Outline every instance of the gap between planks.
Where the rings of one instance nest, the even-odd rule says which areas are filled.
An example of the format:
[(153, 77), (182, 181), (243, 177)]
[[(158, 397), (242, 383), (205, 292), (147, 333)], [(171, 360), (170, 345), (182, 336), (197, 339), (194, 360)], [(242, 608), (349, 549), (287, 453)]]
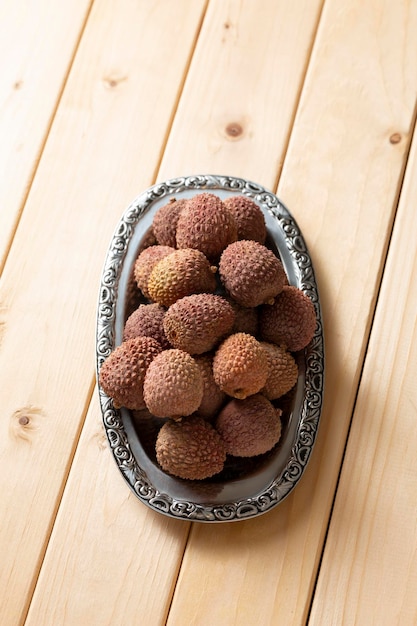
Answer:
[[(415, 474), (413, 470), (413, 456), (407, 458), (408, 451), (413, 449), (412, 435), (415, 422), (415, 382), (410, 364), (415, 365), (412, 355), (416, 325), (413, 304), (417, 292), (406, 288), (413, 285), (413, 271), (407, 263), (415, 264), (414, 202), (417, 190), (415, 173), (417, 132), (415, 126), (401, 187), (396, 218), (384, 269), (374, 320), (374, 331), (370, 338), (369, 347), (351, 426), (350, 442), (347, 448), (322, 565), (314, 600), (311, 607), (309, 623), (332, 623), (341, 616), (350, 623), (416, 623), (416, 608), (413, 584), (417, 572), (411, 566), (416, 543), (412, 524), (415, 518)], [(360, 491), (358, 474), (374, 478), (365, 482), (365, 491), (359, 493), (352, 507), (352, 490), (356, 488)], [(351, 540), (344, 544), (346, 531), (353, 533)], [(404, 498), (405, 489), (401, 482), (402, 477), (408, 487), (408, 497)], [(401, 407), (402, 393), (408, 401)], [(334, 605), (327, 600), (334, 597)], [(407, 228), (407, 218), (412, 224)]]
[(302, 95), (308, 75), (310, 66), (314, 55), (315, 46), (318, 38), (320, 26), (326, 1), (327, 0), (322, 0), (322, 3), (318, 15), (315, 29), (313, 34), (309, 51), (308, 50), (304, 71), (301, 79), (297, 97), (285, 145), (283, 151), (283, 159), (277, 171), (277, 175), (273, 187), (275, 194), (278, 194), (278, 188), (281, 177), (282, 170), (285, 162), (291, 138), (292, 131), (299, 108)]
[(52, 109), (43, 137), (36, 152), (25, 190), (21, 201), (16, 213), (16, 216), (10, 234), (9, 240), (5, 247), (4, 253), (2, 257), (0, 255), (0, 279), (6, 265), (10, 250), (13, 244), (14, 238), (16, 233), (28, 198), (31, 190), (32, 184), (36, 175), (41, 158), (46, 144), (66, 86), (71, 70), (91, 12), (94, 0), (90, 0), (90, 3), (86, 12), (85, 17), (80, 29), (72, 54), (62, 81), (61, 86), (57, 93), (55, 104)]
[(67, 463), (59, 493), (57, 494), (55, 506), (51, 513), (50, 524), (48, 529), (45, 534), (44, 544), (39, 559), (36, 569), (36, 573), (34, 577), (32, 592), (28, 598), (25, 609), (22, 613), (22, 618), (21, 622), (23, 625), (26, 621), (33, 597), (45, 559), (57, 517), (65, 490), (68, 479), (74, 460), (89, 408), (91, 404), (92, 398), (95, 391), (95, 380), (92, 379), (89, 391), (85, 401), (85, 405), (81, 415), (80, 425), (75, 438), (73, 447)]
[(360, 392), (362, 379), (366, 363), (367, 355), (379, 301), (386, 263), (389, 252), (394, 228), (397, 217), (398, 210), (410, 155), (413, 139), (416, 134), (417, 124), (417, 100), (410, 129), (407, 148), (404, 158), (403, 168), (399, 179), (395, 204), (395, 211), (391, 226), (390, 233), (387, 239), (387, 244), (385, 252), (383, 256), (382, 267), (378, 282), (377, 296), (373, 310), (372, 318), (367, 339), (355, 397), (352, 407), (347, 434), (332, 501), (318, 565), (306, 620), (306, 625), (310, 624), (310, 619), (316, 591), (321, 570), (325, 550), (332, 520), (339, 486), (343, 469), (355, 412), (358, 398)]
[(159, 158), (156, 164), (152, 178), (152, 184), (156, 183), (158, 179), (158, 174), (160, 170), (165, 151), (171, 131), (172, 127), (181, 99), (188, 74), (204, 22), (210, 0), (205, 0), (205, 5), (202, 11), (201, 19), (195, 34), (194, 40), (192, 46), (191, 46), (189, 55), (179, 87), (177, 95), (166, 131), (165, 135), (161, 144), (161, 148)]

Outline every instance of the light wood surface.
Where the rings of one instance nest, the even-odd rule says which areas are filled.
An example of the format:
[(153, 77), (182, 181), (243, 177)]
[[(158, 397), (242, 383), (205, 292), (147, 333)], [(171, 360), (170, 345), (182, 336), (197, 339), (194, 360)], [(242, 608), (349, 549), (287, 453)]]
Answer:
[[(57, 3), (4, 0), (0, 8), (1, 129), (0, 254), (0, 388), (3, 415), (0, 424), (0, 623), (4, 625), (211, 625), (416, 626), (417, 470), (415, 458), (416, 375), (417, 143), (413, 142), (417, 89), (417, 1), (375, 2), (368, 0), (261, 1), (213, 0), (91, 0)], [(113, 460), (102, 425), (94, 374), (95, 311), (101, 270), (110, 237), (127, 203), (154, 181), (196, 172), (244, 176), (276, 191), (301, 226), (314, 263), (323, 308), (326, 354), (325, 402), (317, 443), (301, 482), (285, 501), (264, 516), (243, 522), (208, 525), (170, 519), (145, 507), (126, 486)]]
[(0, 7), (0, 135), (2, 139), (0, 145), (0, 267), (1, 272), (12, 237), (29, 190), (55, 112), (89, 11), (91, 0), (76, 0), (64, 3), (61, 7), (46, 0), (38, 0), (34, 2), (1, 2)]
[[(414, 599), (417, 586), (417, 524), (415, 515), (417, 463), (415, 452), (417, 442), (416, 425), (417, 409), (417, 328), (416, 324), (417, 296), (414, 284), (417, 266), (417, 142), (414, 139), (386, 264), (373, 328), (353, 419), (348, 445), (312, 611), (312, 624), (337, 623), (382, 624), (417, 624), (417, 607)], [(375, 595), (383, 600), (374, 602)]]

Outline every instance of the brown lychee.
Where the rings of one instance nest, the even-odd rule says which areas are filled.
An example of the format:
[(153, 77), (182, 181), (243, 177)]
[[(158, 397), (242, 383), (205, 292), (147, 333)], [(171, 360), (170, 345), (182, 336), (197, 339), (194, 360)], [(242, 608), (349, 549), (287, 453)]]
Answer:
[(266, 305), (261, 308), (259, 320), (259, 330), (261, 338), (266, 341), (283, 345), (290, 351), (294, 352), (305, 348), (313, 338), (317, 323), (313, 301), (301, 289), (289, 285), (284, 287), (272, 306)]
[(166, 309), (157, 303), (151, 303), (147, 304), (140, 304), (131, 314), (128, 318), (125, 323), (123, 334), (123, 340), (125, 341), (134, 337), (141, 336), (151, 336), (159, 342), (163, 349), (167, 349), (172, 347), (167, 339), (164, 331), (163, 322), (166, 313)]
[(231, 244), (225, 249), (220, 258), (219, 269), (220, 278), (226, 290), (235, 301), (243, 307), (255, 307), (267, 302), (272, 302), (274, 298), (281, 290), (284, 284), (286, 277), (285, 271), (281, 262), (269, 248), (255, 241), (242, 240)]
[(176, 248), (176, 231), (178, 219), (181, 212), (188, 200), (184, 198), (177, 200), (174, 196), (169, 202), (158, 209), (153, 218), (152, 227), (154, 235), (158, 244)]
[(226, 338), (216, 350), (213, 361), (213, 376), (220, 389), (230, 396), (241, 399), (258, 392), (264, 387), (268, 374), (268, 361), (266, 353), (259, 342), (253, 336), (246, 333), (235, 333)]
[(155, 447), (157, 460), (163, 470), (182, 479), (197, 480), (208, 478), (218, 473), (223, 469), (226, 458), (225, 445), (220, 436), (210, 423), (198, 416), (192, 416), (176, 421), (169, 420), (163, 425), (158, 434)]
[(267, 233), (265, 219), (261, 208), (249, 197), (242, 195), (228, 197), (223, 201), (225, 205), (234, 216), (237, 224), (237, 235), (239, 240), (255, 240), (262, 244), (265, 243)]
[(152, 362), (147, 370), (144, 383), (144, 399), (147, 407), (152, 414), (157, 417), (170, 417), (175, 418), (190, 415), (198, 409), (203, 396), (203, 379), (200, 369), (192, 356), (185, 352), (177, 349), (169, 349), (160, 353)]
[(211, 260), (216, 260), (224, 249), (232, 242), (237, 240), (237, 227), (235, 219), (218, 196), (211, 193), (201, 193), (190, 198), (186, 206), (181, 212), (177, 223), (176, 240), (178, 248), (193, 248), (201, 251)]
[(145, 297), (149, 299), (150, 297), (148, 289), (148, 283), (149, 277), (156, 263), (174, 251), (174, 248), (167, 246), (154, 245), (144, 249), (137, 257), (134, 267), (134, 277), (139, 288)]
[(146, 372), (153, 359), (161, 352), (162, 348), (156, 340), (150, 337), (136, 337), (121, 344), (112, 351), (102, 364), (99, 375), (99, 383), (107, 395), (112, 398), (115, 408), (124, 407), (137, 410), (144, 408), (143, 386)]
[(270, 400), (274, 400), (279, 398), (284, 395), (293, 388), (297, 381), (298, 377), (298, 367), (293, 355), (282, 346), (267, 342), (260, 342), (267, 354), (269, 371), (266, 383), (261, 392), (264, 395)]
[(153, 268), (148, 281), (148, 291), (151, 299), (164, 306), (168, 307), (182, 297), (196, 293), (212, 292), (216, 289), (215, 267), (211, 265), (203, 253), (198, 250), (190, 249), (182, 249), (175, 251), (161, 259)]
[(164, 318), (164, 329), (166, 336), (173, 347), (184, 350), (192, 354), (200, 354), (210, 351), (232, 328), (235, 318), (235, 314), (230, 304), (220, 295), (202, 293), (183, 297), (170, 306)]
[(221, 410), (215, 423), (216, 429), (225, 443), (228, 455), (241, 457), (251, 457), (266, 453), (276, 445), (281, 436), (281, 410), (275, 408), (269, 400), (259, 393), (243, 400), (233, 399)]

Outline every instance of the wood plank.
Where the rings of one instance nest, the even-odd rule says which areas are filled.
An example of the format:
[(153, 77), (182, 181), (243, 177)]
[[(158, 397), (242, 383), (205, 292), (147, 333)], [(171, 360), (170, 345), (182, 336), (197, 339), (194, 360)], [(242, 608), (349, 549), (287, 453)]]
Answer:
[[(93, 433), (101, 440), (103, 436), (98, 415), (98, 401), (94, 398), (70, 474), (27, 619), (28, 626), (42, 623), (52, 614), (54, 623), (79, 623), (82, 616), (88, 616), (88, 624), (121, 624), (136, 623), (138, 614), (146, 616), (146, 622), (152, 624), (164, 623), (172, 593), (169, 585), (174, 583), (190, 524), (158, 517), (134, 500), (116, 473), (110, 455), (100, 449)], [(208, 72), (208, 61), (216, 66), (215, 54), (207, 54), (209, 48), (217, 51), (217, 44), (211, 39), (216, 24), (221, 38), (224, 23), (236, 9), (236, 3), (216, 2), (206, 15), (192, 64), (195, 75), (206, 81), (208, 76), (226, 86), (229, 75), (243, 51), (241, 42), (238, 47), (232, 38), (228, 43), (230, 63), (224, 66), (222, 76)], [(292, 13), (292, 25), (298, 23), (300, 10), (308, 7), (310, 22), (302, 20), (303, 30), (298, 41), (294, 41), (292, 51), (298, 62), (291, 73), (277, 72), (274, 90), (282, 98), (282, 108), (291, 109), (282, 93), (290, 100), (294, 110), (312, 37), (314, 32), (319, 9), (318, 3), (314, 12), (311, 3), (302, 2), (294, 6)], [(266, 115), (278, 135), (282, 132), (276, 119), (276, 104), (272, 97), (268, 104), (268, 113), (263, 107), (259, 116)], [(246, 3), (243, 15), (245, 27), (239, 25), (239, 31), (248, 39), (251, 26), (246, 14), (248, 10), (255, 19), (258, 10), (253, 3)], [(272, 39), (278, 50), (279, 25), (288, 12), (287, 3), (281, 1)], [(105, 491), (105, 500), (97, 495), (96, 481), (85, 477), (86, 467), (95, 468)], [(261, 141), (257, 141), (251, 151), (249, 164), (256, 166), (264, 151)], [(263, 40), (258, 37), (255, 45), (245, 54), (259, 57), (265, 53)], [(243, 74), (241, 78), (241, 87), (247, 99), (252, 97), (252, 88)], [(111, 526), (107, 521), (109, 509), (114, 515), (123, 502), (123, 510)], [(95, 579), (90, 582), (91, 568), (85, 564), (94, 562), (98, 561)], [(132, 579), (132, 571), (137, 572), (135, 587), (117, 582)], [(180, 136), (183, 156), (187, 153), (188, 141), (194, 141)], [(107, 570), (113, 584), (99, 584)], [(262, 102), (262, 95), (257, 93), (252, 106), (258, 108)], [(276, 4), (267, 3), (268, 16), (274, 15)], [(113, 205), (109, 210), (116, 214), (120, 203), (112, 198)], [(270, 58), (271, 68), (275, 66), (273, 50), (265, 59)], [(271, 179), (275, 177), (275, 169), (270, 165)], [(291, 89), (283, 89), (291, 77)], [(282, 154), (285, 149), (285, 141), (279, 147)], [(52, 597), (47, 591), (53, 587), (55, 592)], [(75, 509), (73, 503), (78, 501), (83, 503)], [(292, 115), (288, 114), (286, 124), (290, 123)], [(302, 54), (299, 47), (304, 39)], [(77, 537), (76, 547), (71, 539)]]
[(84, 470), (72, 472), (62, 501), (26, 622), (34, 625), (45, 624), (109, 624), (113, 626), (140, 623), (141, 615), (148, 624), (164, 624), (181, 559), (188, 526), (156, 513), (144, 506), (129, 489), (116, 469), (103, 428), (100, 412), (94, 401), (89, 411), (74, 460), (74, 467)]
[(211, 0), (202, 35), (189, 71), (158, 176), (159, 180), (189, 174), (223, 174), (246, 177), (272, 189), (282, 164), (320, 13), (322, 0), (289, 2), (269, 0), (259, 2), (230, 0)]
[[(328, 0), (325, 5), (278, 190), (280, 196), (294, 214), (306, 238), (315, 266), (322, 299), (326, 336), (326, 387), (324, 411), (316, 448), (303, 479), (291, 495), (276, 509), (256, 520), (221, 526), (194, 526), (186, 550), (168, 621), (169, 626), (184, 624), (300, 624), (306, 621), (362, 364), (383, 261), (391, 228), (415, 104), (417, 44), (413, 34), (417, 27), (416, 6), (405, 1), (382, 6), (369, 0)], [(174, 128), (180, 134), (179, 110)], [(246, 100), (236, 96), (243, 109)], [(265, 171), (261, 182), (269, 184)], [(176, 143), (173, 133), (169, 143)]]
[(417, 137), (415, 135), (392, 238), (350, 434), (335, 506), (313, 605), (310, 624), (352, 624), (412, 626), (417, 623), (417, 603), (415, 591), (417, 587), (417, 526), (416, 521), (417, 499), (417, 461), (415, 452), (417, 445), (416, 419), (417, 415), (417, 328), (416, 324), (417, 292), (415, 278), (417, 266)]
[[(15, 624), (25, 615), (93, 389), (95, 317), (100, 275), (108, 243), (122, 211), (137, 193), (152, 182), (189, 59), (205, 8), (204, 0), (196, 2), (157, 3), (108, 0), (98, 0), (94, 5), (46, 145), (3, 273), (0, 300), (1, 327), (0, 374), (3, 419), (0, 425), (0, 497), (2, 512), (0, 552), (2, 556), (0, 613), (4, 623)], [(95, 465), (83, 465), (83, 471), (95, 482), (102, 478), (95, 473)], [(149, 553), (146, 566), (151, 577), (158, 564)], [(70, 614), (69, 598), (61, 607), (66, 615)], [(103, 602), (109, 599), (109, 590), (102, 586)], [(108, 527), (105, 519), (96, 519), (96, 526)], [(51, 601), (50, 589), (56, 585), (52, 582), (46, 593)], [(167, 581), (174, 575), (166, 569)], [(36, 623), (48, 623), (42, 616)], [(109, 569), (116, 558), (109, 559)]]
[(59, 5), (48, 0), (38, 0), (32, 2), (19, 1), (2, 1), (0, 7), (0, 135), (2, 139), (0, 143), (0, 269), (1, 273), (10, 244), (57, 104), (91, 5), (91, 0), (76, 0)]

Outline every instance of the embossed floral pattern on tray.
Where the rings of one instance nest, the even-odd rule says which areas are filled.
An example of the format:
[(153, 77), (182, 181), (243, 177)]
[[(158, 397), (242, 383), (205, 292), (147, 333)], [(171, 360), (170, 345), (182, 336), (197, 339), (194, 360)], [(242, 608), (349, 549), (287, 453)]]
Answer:
[[(121, 327), (124, 308), (121, 280), (130, 253), (130, 264), (137, 254), (138, 244), (146, 229), (142, 224), (144, 216), (168, 201), (173, 195), (186, 197), (198, 192), (209, 191), (220, 195), (243, 194), (252, 198), (262, 209), (266, 218), (269, 235), (278, 250), (291, 283), (303, 290), (314, 302), (317, 320), (316, 332), (309, 346), (298, 356), (301, 372), (298, 395), (293, 408), (293, 436), (279, 472), (253, 493), (242, 498), (233, 496), (234, 482), (229, 489), (231, 497), (226, 499), (210, 494), (210, 484), (202, 489), (186, 480), (185, 496), (173, 495), (169, 481), (158, 489), (143, 466), (154, 469), (136, 440), (129, 411), (115, 409), (111, 400), (99, 386), (99, 397), (104, 427), (113, 456), (125, 480), (139, 499), (154, 510), (174, 518), (205, 522), (222, 522), (243, 520), (265, 513), (282, 501), (295, 487), (303, 473), (310, 457), (317, 435), (323, 399), (324, 379), (324, 347), (321, 308), (312, 262), (302, 234), (294, 219), (275, 194), (248, 180), (229, 176), (197, 175), (168, 180), (154, 185), (141, 194), (128, 206), (120, 220), (110, 244), (102, 273), (97, 312), (96, 343), (97, 376), (104, 360), (121, 340), (117, 335), (117, 327)], [(148, 217), (148, 227), (152, 220)]]

